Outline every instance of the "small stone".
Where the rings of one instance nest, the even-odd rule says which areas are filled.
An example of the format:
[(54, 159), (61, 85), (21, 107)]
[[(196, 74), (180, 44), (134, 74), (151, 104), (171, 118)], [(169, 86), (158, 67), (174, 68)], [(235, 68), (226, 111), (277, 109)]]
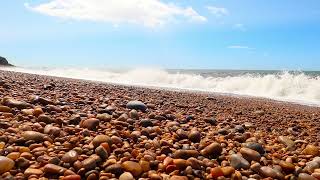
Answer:
[(188, 166), (189, 166), (189, 162), (187, 160), (181, 159), (175, 159), (174, 158), (173, 163), (178, 169), (183, 170)]
[(284, 161), (280, 161), (279, 165), (280, 165), (285, 172), (293, 172), (295, 169), (295, 165), (292, 164), (292, 163)]
[(283, 144), (286, 145), (289, 150), (293, 150), (295, 146), (294, 140), (293, 142), (289, 137), (283, 136), (279, 136), (278, 141)]
[(36, 175), (39, 176), (43, 174), (43, 171), (41, 169), (29, 168), (25, 170), (24, 174), (28, 177), (32, 175)]
[(313, 145), (307, 145), (306, 147), (302, 152), (302, 154), (307, 155), (317, 156), (320, 155), (319, 152), (319, 148)]
[(43, 171), (46, 173), (53, 174), (63, 174), (66, 170), (65, 168), (54, 164), (46, 164), (44, 167)]
[(250, 165), (250, 163), (245, 159), (239, 155), (237, 154), (232, 154), (230, 157), (230, 165), (236, 169), (241, 169), (241, 168), (245, 169), (249, 169)]
[(37, 121), (39, 122), (43, 122), (47, 124), (53, 123), (54, 121), (52, 118), (44, 114), (40, 115), (39, 114)]
[(132, 101), (128, 102), (126, 106), (128, 109), (132, 109), (139, 110), (143, 112), (145, 112), (147, 108), (147, 107), (143, 102), (139, 101)]
[(235, 171), (236, 170), (232, 167), (228, 166), (229, 167), (222, 167), (221, 169), (225, 177), (226, 176), (227, 177), (232, 175)]
[(11, 112), (11, 108), (7, 106), (1, 106), (0, 104), (0, 112)]
[(137, 120), (139, 119), (139, 115), (137, 111), (138, 110), (132, 109), (129, 113), (130, 118)]
[(37, 117), (40, 115), (44, 113), (42, 109), (43, 108), (38, 107), (33, 110), (33, 115)]
[(135, 180), (133, 176), (130, 172), (124, 172), (124, 173), (120, 175), (119, 180)]
[(90, 119), (85, 120), (80, 123), (80, 127), (86, 128), (90, 130), (96, 130), (99, 125), (100, 122), (99, 119), (94, 118), (90, 118)]
[(172, 177), (171, 176), (169, 180), (188, 180), (188, 177), (184, 176), (180, 176), (174, 175)]
[(96, 159), (95, 159), (91, 157), (88, 158), (82, 161), (82, 163), (83, 167), (87, 170), (90, 170), (96, 168), (97, 164), (95, 163), (97, 163)]
[(17, 159), (16, 162), (16, 166), (21, 168), (25, 168), (29, 166), (30, 162), (29, 160), (23, 157), (21, 157)]
[(133, 176), (137, 177), (138, 176), (142, 173), (142, 169), (139, 163), (131, 161), (127, 161), (123, 163), (122, 164), (123, 169), (127, 171), (132, 173), (133, 175)]
[(102, 114), (99, 114), (95, 117), (98, 119), (103, 122), (109, 122), (112, 118), (112, 116), (106, 113)]
[(144, 119), (140, 121), (141, 126), (144, 127), (152, 127), (153, 126), (153, 122), (149, 119)]
[(76, 161), (78, 160), (78, 153), (74, 150), (72, 150), (63, 155), (63, 157), (61, 159), (63, 162), (72, 164)]
[(98, 135), (92, 140), (92, 145), (93, 143), (94, 147), (98, 147), (100, 144), (104, 143), (108, 143), (110, 146), (112, 143), (112, 141), (110, 137), (106, 135)]
[(0, 156), (0, 174), (2, 174), (9, 171), (14, 168), (15, 163), (12, 159), (2, 156)]
[(105, 170), (107, 173), (111, 173), (116, 175), (118, 176), (123, 173), (123, 169), (121, 165), (119, 164), (114, 164), (107, 166), (105, 169)]
[(206, 157), (211, 156), (216, 157), (220, 156), (222, 152), (222, 148), (221, 145), (215, 142), (213, 143), (212, 143), (199, 152), (202, 153), (200, 154)]
[(211, 176), (215, 179), (217, 179), (219, 177), (224, 176), (222, 169), (219, 167), (214, 167), (216, 168), (212, 168), (210, 172)]
[(2, 101), (3, 105), (13, 108), (15, 107), (19, 109), (28, 109), (26, 108), (31, 107), (31, 105), (30, 104), (23, 101), (19, 101), (8, 97), (4, 97)]
[(22, 135), (23, 138), (28, 141), (31, 140), (40, 142), (43, 141), (43, 140), (45, 136), (44, 134), (34, 131), (25, 131)]
[(244, 133), (245, 131), (244, 127), (241, 125), (236, 125), (234, 129), (238, 132), (240, 133)]
[(106, 149), (102, 146), (101, 145), (99, 146), (95, 149), (95, 153), (99, 156), (100, 156), (101, 159), (104, 160), (108, 158), (108, 153)]
[(284, 177), (281, 173), (276, 170), (271, 168), (272, 167), (264, 166), (260, 168), (260, 172), (263, 176), (268, 177), (270, 177), (276, 179), (283, 179)]
[(79, 175), (69, 175), (61, 178), (63, 179), (61, 180), (81, 180), (81, 176)]
[(187, 159), (191, 157), (198, 157), (199, 153), (198, 151), (194, 150), (183, 150), (179, 149), (181, 150), (176, 150), (173, 155), (174, 158), (178, 159), (182, 158), (180, 159)]
[(257, 151), (247, 148), (241, 148), (240, 151), (241, 155), (242, 153), (243, 158), (244, 158), (250, 162), (253, 161), (259, 162), (261, 158), (261, 156)]
[(246, 143), (244, 146), (251, 149), (256, 151), (260, 153), (260, 154), (264, 154), (265, 152), (265, 150), (261, 144), (253, 142), (248, 142), (250, 143)]
[(306, 173), (300, 173), (298, 177), (298, 180), (316, 180), (318, 179)]
[(201, 133), (198, 131), (191, 131), (189, 135), (188, 136), (189, 140), (192, 142), (197, 143), (201, 141)]

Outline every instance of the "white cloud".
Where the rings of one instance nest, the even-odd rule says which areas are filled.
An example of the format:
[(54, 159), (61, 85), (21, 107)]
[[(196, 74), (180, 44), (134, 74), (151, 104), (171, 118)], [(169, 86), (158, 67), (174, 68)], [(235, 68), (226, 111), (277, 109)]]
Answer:
[(234, 29), (242, 31), (246, 31), (247, 30), (244, 24), (238, 23), (240, 24), (235, 24), (233, 27)]
[(233, 46), (229, 46), (226, 48), (233, 49), (247, 49), (251, 50), (255, 49), (247, 46), (237, 45), (231, 45)]
[(33, 6), (25, 4), (26, 7), (32, 10), (46, 15), (68, 19), (108, 22), (116, 25), (124, 23), (135, 24), (140, 24), (149, 27), (154, 27), (163, 25), (171, 21), (183, 18), (184, 19), (199, 22), (204, 22), (208, 20), (199, 14), (191, 7), (186, 7), (186, 8), (177, 6), (171, 3), (165, 3), (158, 0), (52, 0), (49, 2)]
[(224, 16), (229, 15), (229, 11), (225, 8), (218, 7), (212, 6), (207, 6), (207, 8), (210, 12), (211, 13), (217, 17), (221, 17)]

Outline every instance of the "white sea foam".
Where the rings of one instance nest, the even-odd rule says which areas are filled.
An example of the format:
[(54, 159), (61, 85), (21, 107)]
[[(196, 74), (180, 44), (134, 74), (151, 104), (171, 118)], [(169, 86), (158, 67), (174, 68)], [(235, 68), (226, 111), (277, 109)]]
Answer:
[(193, 73), (187, 73), (169, 72), (161, 69), (145, 68), (136, 69), (124, 71), (104, 70), (100, 69), (78, 68), (43, 68), (39, 69), (33, 68), (9, 68), (8, 70), (28, 73), (63, 77), (90, 80), (112, 83), (129, 85), (152, 86), (166, 88), (170, 88), (192, 90), (211, 92), (227, 93), (263, 97), (279, 100), (297, 102), (307, 104), (320, 106), (320, 76), (313, 76), (307, 75), (302, 72), (296, 73), (283, 72), (279, 73), (262, 75), (248, 73), (240, 75), (219, 77), (209, 76), (205, 77), (201, 75)]

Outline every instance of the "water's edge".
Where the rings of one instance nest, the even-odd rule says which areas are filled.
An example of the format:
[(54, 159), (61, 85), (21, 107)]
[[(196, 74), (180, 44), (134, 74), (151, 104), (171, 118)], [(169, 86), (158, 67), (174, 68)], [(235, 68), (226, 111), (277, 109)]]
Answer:
[(281, 101), (297, 103), (303, 105), (320, 106), (320, 73), (314, 72), (310, 74), (303, 72), (290, 72), (268, 71), (235, 71), (199, 70), (195, 71), (189, 70), (169, 70), (146, 68), (119, 71), (104, 69), (72, 68), (24, 68), (14, 67), (6, 68), (0, 67), (0, 70), (19, 72), (34, 74), (68, 78), (88, 80), (114, 84), (144, 87), (180, 91), (189, 91), (199, 93), (212, 93), (232, 96), (253, 97), (259, 97)]

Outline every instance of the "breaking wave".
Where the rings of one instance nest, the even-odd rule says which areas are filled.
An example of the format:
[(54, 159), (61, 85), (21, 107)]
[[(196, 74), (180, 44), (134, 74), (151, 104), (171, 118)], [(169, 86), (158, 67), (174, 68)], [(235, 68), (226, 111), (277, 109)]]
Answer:
[(320, 105), (320, 75), (310, 75), (303, 72), (281, 72), (261, 74), (249, 72), (241, 74), (220, 76), (216, 73), (211, 75), (204, 75), (198, 72), (202, 71), (192, 72), (187, 72), (169, 71), (161, 69), (145, 68), (118, 71), (114, 70), (79, 68), (9, 68), (8, 70), (28, 73), (63, 77), (89, 80), (128, 85), (151, 86), (165, 88), (173, 88), (178, 89), (202, 91), (219, 93), (223, 93), (264, 97), (279, 100), (295, 102), (312, 105)]

